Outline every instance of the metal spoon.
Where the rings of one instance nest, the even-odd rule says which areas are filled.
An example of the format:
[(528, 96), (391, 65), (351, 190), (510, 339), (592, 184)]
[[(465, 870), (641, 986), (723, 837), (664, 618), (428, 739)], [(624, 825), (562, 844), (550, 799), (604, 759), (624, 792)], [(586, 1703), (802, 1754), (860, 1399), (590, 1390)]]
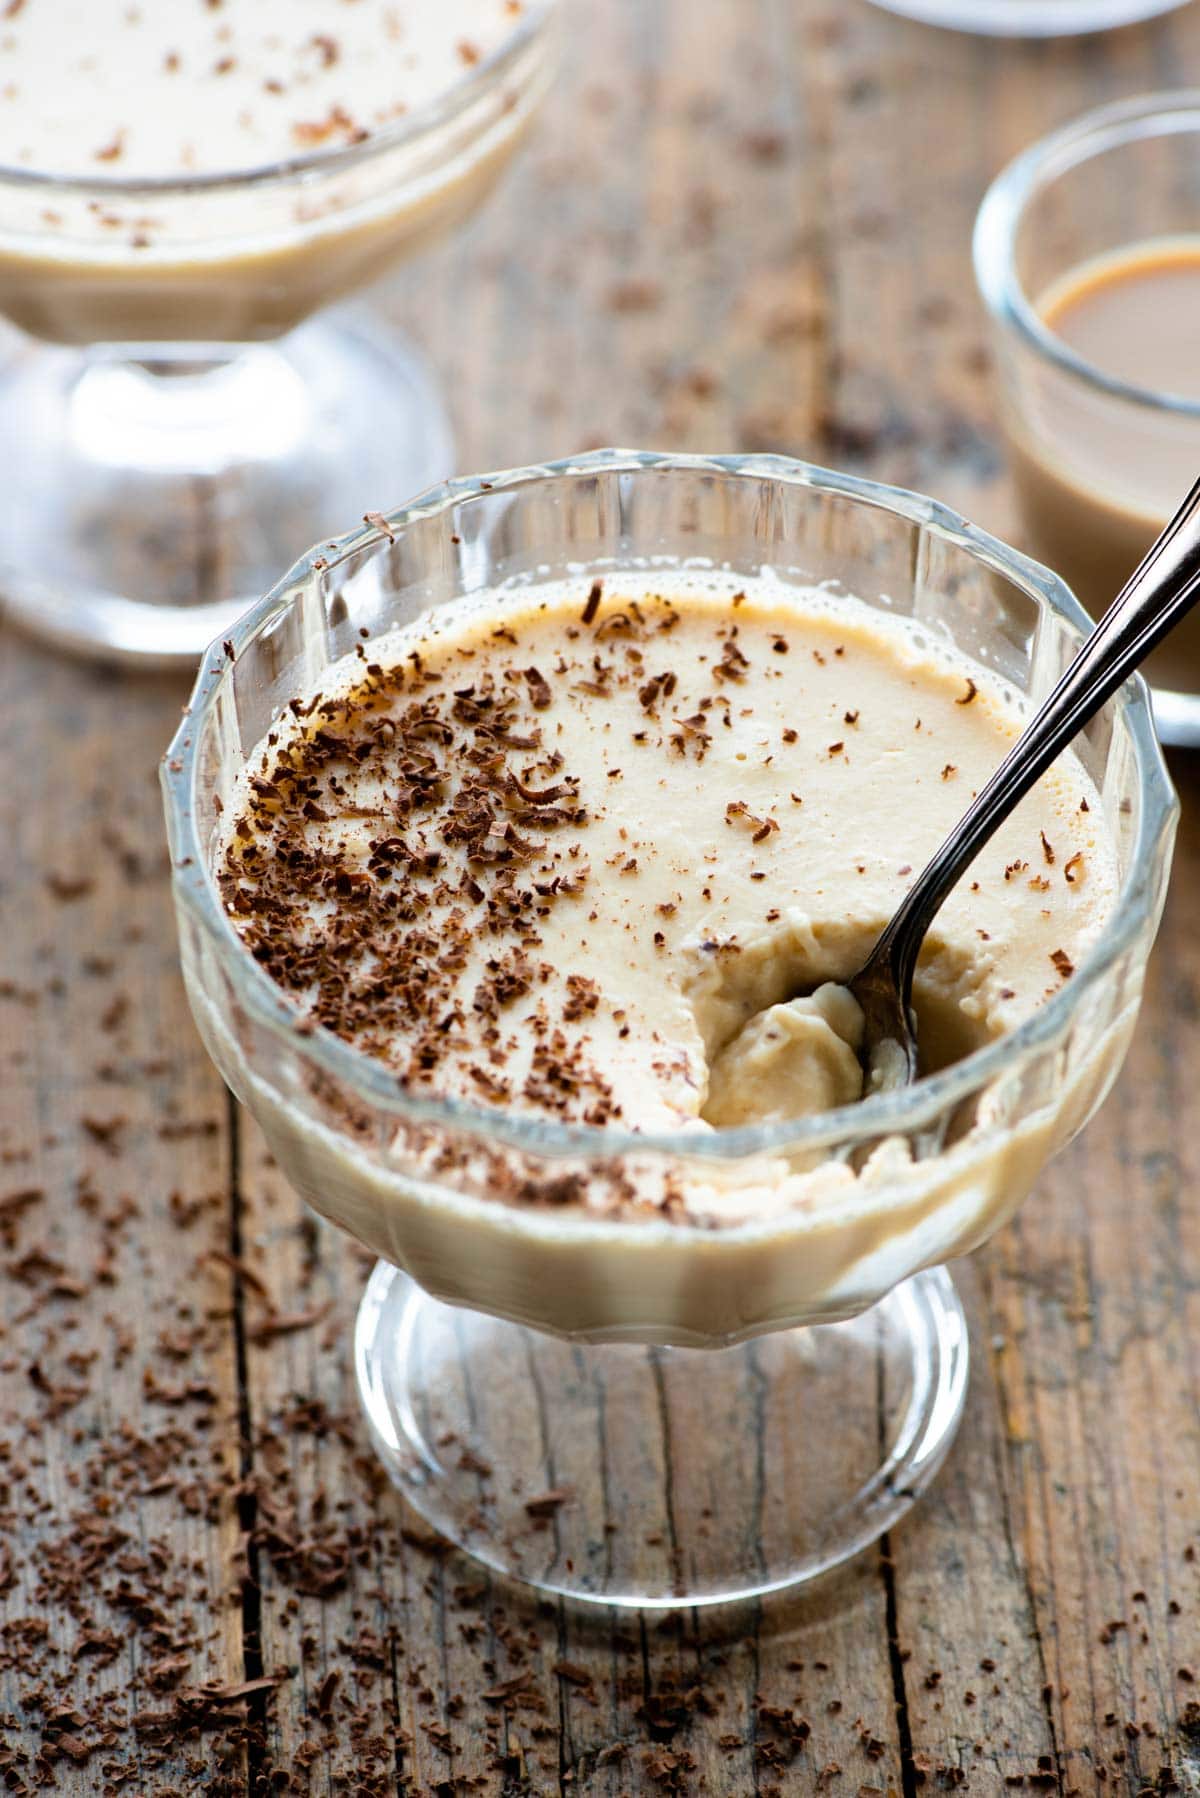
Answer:
[(846, 984), (863, 1011), (865, 1026), (860, 1058), (868, 1077), (867, 1091), (904, 1086), (917, 1077), (917, 1048), (911, 1000), (914, 973), (922, 942), (941, 905), (978, 853), (1040, 776), (1150, 652), (1200, 599), (1200, 483), (1199, 479), (1012, 749), (913, 884), (858, 973)]

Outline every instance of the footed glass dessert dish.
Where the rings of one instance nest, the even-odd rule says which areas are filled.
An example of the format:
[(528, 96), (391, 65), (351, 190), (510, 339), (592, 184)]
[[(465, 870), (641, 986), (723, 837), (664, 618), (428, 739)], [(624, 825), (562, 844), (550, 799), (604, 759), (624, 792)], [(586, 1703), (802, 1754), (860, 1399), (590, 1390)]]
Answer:
[[(445, 406), (418, 353), (367, 317), (329, 310), (474, 211), (520, 144), (553, 73), (556, 0), (534, 0), (493, 53), (464, 64), (448, 89), (368, 133), (334, 107), (327, 120), (299, 125), (294, 155), (225, 172), (122, 173), (121, 134), (78, 175), (23, 164), (0, 167), (0, 311), (26, 335), (0, 373), (0, 434), (20, 451), (9, 456), (0, 497), (0, 597), (9, 616), (67, 649), (140, 664), (195, 663), (205, 646), (266, 589), (312, 535), (453, 473), (453, 443)], [(130, 12), (124, 26), (172, 43), (181, 22)], [(338, 63), (339, 41), (317, 35), (305, 52)], [(8, 67), (29, 85), (38, 74), (9, 55)], [(400, 46), (381, 43), (380, 55), (400, 56)]]
[(249, 760), (293, 698), (314, 692), (341, 658), (470, 595), (518, 595), (533, 582), (686, 566), (853, 594), (1038, 701), (1091, 627), (1062, 582), (930, 500), (775, 457), (693, 458), (602, 452), (578, 460), (444, 485), (373, 526), (319, 545), (208, 654), (163, 772), (183, 970), (198, 1027), (223, 1076), (260, 1123), (281, 1167), (305, 1201), (381, 1257), (359, 1310), (354, 1349), (358, 1387), (375, 1446), (395, 1483), (430, 1524), (492, 1567), (542, 1589), (604, 1604), (662, 1606), (731, 1600), (798, 1584), (843, 1561), (893, 1524), (933, 1476), (952, 1442), (965, 1396), (969, 1350), (963, 1314), (944, 1261), (975, 1248), (1014, 1212), (1050, 1156), (1087, 1122), (1115, 1079), (1131, 1034), (1166, 885), (1176, 810), (1140, 681), (1130, 682), (1077, 743), (1113, 845), (1120, 889), (1098, 942), (1024, 1023), (910, 1088), (798, 1121), (666, 1133), (567, 1123), (415, 1091), (364, 1049), (314, 1025), (254, 957), (227, 914), (216, 876), (221, 835)]

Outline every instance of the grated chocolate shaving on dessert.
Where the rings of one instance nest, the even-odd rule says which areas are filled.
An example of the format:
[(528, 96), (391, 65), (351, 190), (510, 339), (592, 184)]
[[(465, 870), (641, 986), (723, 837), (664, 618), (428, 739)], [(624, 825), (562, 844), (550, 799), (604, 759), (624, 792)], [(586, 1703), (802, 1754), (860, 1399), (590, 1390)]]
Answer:
[[(289, 705), (297, 728), (279, 738), (244, 784), (244, 806), (231, 831), (218, 877), (225, 904), (259, 965), (303, 1004), (306, 1019), (390, 1061), (407, 1083), (429, 1086), (448, 1054), (460, 1054), (469, 1010), (492, 1022), (468, 1077), (482, 1096), (499, 1103), (512, 1096), (490, 1059), (499, 1053), (498, 1013), (534, 983), (528, 957), (541, 941), (539, 924), (551, 906), (575, 901), (588, 875), (576, 832), (588, 822), (578, 780), (534, 720), (553, 701), (550, 684), (537, 668), (513, 668), (453, 688), (412, 653), (397, 667), (365, 662), (360, 680), (344, 694)], [(580, 1043), (549, 1033), (538, 1045), (525, 1091), (557, 1115), (601, 1123), (616, 1115), (608, 1079)], [(462, 988), (469, 952), (480, 935), (497, 941), (488, 976), (471, 995)], [(564, 989), (568, 1019), (589, 1015), (592, 997), (568, 980)], [(337, 827), (353, 817), (369, 825), (365, 858)], [(614, 670), (596, 659), (593, 697), (603, 698)]]

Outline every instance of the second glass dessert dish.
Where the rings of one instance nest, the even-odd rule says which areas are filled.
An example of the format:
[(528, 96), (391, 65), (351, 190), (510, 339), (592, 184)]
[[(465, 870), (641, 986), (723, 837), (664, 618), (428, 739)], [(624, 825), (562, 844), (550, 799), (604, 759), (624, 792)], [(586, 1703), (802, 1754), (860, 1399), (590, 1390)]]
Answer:
[(120, 661), (191, 664), (314, 535), (454, 472), (453, 444), (445, 405), (419, 354), (371, 318), (329, 310), (471, 213), (510, 162), (549, 84), (554, 58), (556, 0), (453, 0), (445, 8), (334, 7), (316, 34), (320, 10), (260, 3), (142, 9), (102, 0), (55, 20), (55, 7), (7, 8), (0, 26), (0, 312), (26, 335), (0, 376), (0, 427), (11, 450), (0, 495), (0, 595), (10, 615), (63, 646)]
[[(380, 1053), (307, 1015), (305, 973), (338, 1006), (369, 893), (419, 931), (428, 894), (454, 859), (431, 849), (425, 827), (462, 770), (448, 718), (470, 719), (469, 758), (493, 783), (495, 809), (473, 822), (474, 788), (445, 816), (472, 844), (450, 910), (426, 939), (431, 980), (472, 952), (457, 909), (498, 896), (510, 921), (527, 902), (529, 930), (561, 904), (585, 969), (609, 901), (680, 853), (670, 808), (712, 800), (711, 900), (741, 880), (791, 954), (827, 952), (842, 980), (856, 965), (840, 925), (874, 928), (871, 856), (901, 891), (919, 798), (945, 806), (1001, 688), (1016, 708), (1047, 693), (1090, 626), (1061, 581), (929, 500), (775, 457), (693, 458), (602, 452), (578, 460), (454, 483), (309, 555), (210, 653), (163, 769), (183, 969), (204, 1042), (303, 1199), (382, 1257), (360, 1307), (353, 1353), (372, 1438), (393, 1480), (433, 1526), (491, 1566), (546, 1590), (618, 1606), (718, 1602), (795, 1585), (836, 1565), (890, 1527), (932, 1478), (952, 1442), (966, 1395), (965, 1318), (944, 1262), (983, 1243), (1105, 1097), (1128, 1045), (1165, 890), (1176, 811), (1140, 682), (1130, 682), (1079, 739), (1071, 805), (1029, 860), (999, 865), (988, 904), (1015, 905), (1032, 941), (1053, 913), (1096, 916), (1075, 962), (1051, 935), (1038, 948), (1037, 1009), (908, 1088), (812, 1115), (735, 1123), (736, 1107), (683, 1117), (691, 1069), (655, 1052), (629, 1087), (645, 1045), (625, 1027), (612, 1040), (612, 1092), (661, 1081), (682, 1108), (674, 1123), (630, 1128), (603, 1093), (592, 1123), (534, 1114), (507, 1099), (503, 1006), (564, 976), (570, 1013), (603, 1017), (612, 999), (584, 974), (496, 952), (473, 1007), (442, 1010), (413, 993), (429, 1064), (466, 1031), (497, 1050), (479, 1078), (487, 1103), (401, 1078)], [(350, 821), (369, 811), (370, 855), (359, 872), (316, 855), (316, 934), (282, 983), (273, 958), (282, 932), (244, 933), (228, 844), (266, 842), (294, 784), (308, 819), (330, 822), (311, 772), (350, 754), (338, 682), (347, 667), (404, 693), (404, 740), (380, 711), (351, 763), (385, 747), (379, 815), (335, 776)], [(838, 681), (875, 633), (953, 667), (945, 694), (923, 690), (903, 743), (944, 718), (959, 729), (958, 767), (933, 736), (928, 790), (896, 754), (871, 760), (871, 689), (861, 676), (832, 743), (802, 706), (764, 759), (743, 735), (811, 681)], [(818, 815), (817, 773), (855, 763), (871, 786), (895, 784), (886, 843), (855, 842), (846, 885), (819, 918), (797, 918), (765, 869), (787, 846), (788, 818)], [(569, 839), (586, 821), (573, 774), (589, 719), (600, 742), (623, 744), (602, 784), (622, 852), (589, 870)], [(672, 782), (658, 842), (634, 841), (628, 759), (652, 736)], [(549, 581), (576, 591), (559, 658), (531, 664), (521, 629)], [(661, 973), (664, 1012), (687, 960), (668, 936), (697, 894), (647, 907), (645, 961)], [(711, 659), (685, 608), (627, 599), (685, 577), (705, 590), (723, 645)], [(945, 977), (967, 1016), (977, 995), (971, 970), (935, 941), (917, 984), (926, 1023)], [(761, 1007), (795, 983), (705, 928), (696, 946), (705, 965), (756, 970)], [(519, 886), (539, 805), (561, 864), (555, 880)], [(317, 758), (280, 784), (261, 774), (263, 748), (294, 733)], [(437, 673), (437, 637), (463, 618), (483, 620), (451, 681)], [(708, 706), (682, 716), (687, 642), (701, 645)], [(751, 786), (779, 761), (785, 812), (773, 826)], [(505, 771), (511, 753), (556, 765), (553, 784)], [(756, 671), (755, 596), (769, 591), (772, 620)], [(514, 669), (491, 682), (486, 643), (513, 643)], [(566, 1056), (532, 1062), (551, 1096)], [(808, 753), (807, 794), (789, 771)]]

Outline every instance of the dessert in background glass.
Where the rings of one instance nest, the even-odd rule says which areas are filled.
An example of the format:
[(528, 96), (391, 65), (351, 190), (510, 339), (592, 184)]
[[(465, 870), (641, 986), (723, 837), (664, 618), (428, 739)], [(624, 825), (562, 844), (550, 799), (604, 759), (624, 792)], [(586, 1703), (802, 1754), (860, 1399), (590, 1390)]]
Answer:
[(1186, 0), (872, 0), (880, 8), (920, 22), (983, 35), (1036, 37), (1078, 35), (1126, 25), (1161, 15), (1183, 5)]
[[(248, 766), (287, 705), (359, 649), (473, 594), (488, 602), (552, 579), (613, 582), (625, 571), (709, 570), (837, 595), (846, 593), (1036, 702), (1050, 689), (1089, 626), (1062, 582), (929, 500), (773, 457), (689, 459), (603, 451), (577, 461), (453, 483), (347, 538), (320, 545), (205, 658), (192, 702), (163, 769), (183, 967), (197, 1024), (221, 1072), (260, 1122), (281, 1168), (308, 1203), (382, 1256), (360, 1308), (355, 1345), (358, 1383), (374, 1441), (393, 1479), (431, 1524), (492, 1566), (543, 1588), (609, 1604), (669, 1605), (739, 1598), (808, 1580), (863, 1547), (906, 1510), (936, 1471), (953, 1438), (966, 1391), (965, 1319), (943, 1260), (981, 1244), (1023, 1198), (1046, 1160), (1086, 1122), (1114, 1080), (1130, 1036), (1164, 893), (1176, 811), (1140, 682), (1130, 682), (1078, 739), (1078, 761), (1095, 787), (1120, 889), (1095, 945), (1034, 1013), (1004, 1035), (910, 1088), (816, 1117), (701, 1132), (579, 1125), (407, 1088), (385, 1061), (313, 1024), (255, 957), (226, 910), (217, 881), (225, 824)], [(682, 1190), (736, 1216), (718, 1224), (666, 1200)], [(795, 1179), (805, 1201), (782, 1208), (744, 1204)]]
[(27, 335), (0, 377), (0, 431), (10, 447), (0, 499), (0, 600), (27, 627), (72, 648), (130, 661), (191, 662), (318, 532), (451, 473), (454, 453), (445, 409), (420, 357), (388, 331), (354, 313), (311, 316), (356, 291), (470, 212), (509, 162), (550, 80), (556, 0), (450, 0), (435, 11), (368, 0), (343, 7), (233, 0), (221, 7), (132, 7), (106, 0), (65, 20), (61, 0), (27, 0), (0, 19), (0, 310)]
[[(1093, 614), (1106, 607), (1156, 537), (1200, 470), (1200, 92), (1180, 92), (1121, 101), (1086, 115), (1023, 152), (995, 181), (981, 206), (973, 242), (977, 280), (992, 321), (1003, 419), (1023, 517), (1033, 552), (1062, 575)], [(1193, 616), (1146, 662), (1160, 737), (1171, 744), (1200, 745), (1200, 623)]]

